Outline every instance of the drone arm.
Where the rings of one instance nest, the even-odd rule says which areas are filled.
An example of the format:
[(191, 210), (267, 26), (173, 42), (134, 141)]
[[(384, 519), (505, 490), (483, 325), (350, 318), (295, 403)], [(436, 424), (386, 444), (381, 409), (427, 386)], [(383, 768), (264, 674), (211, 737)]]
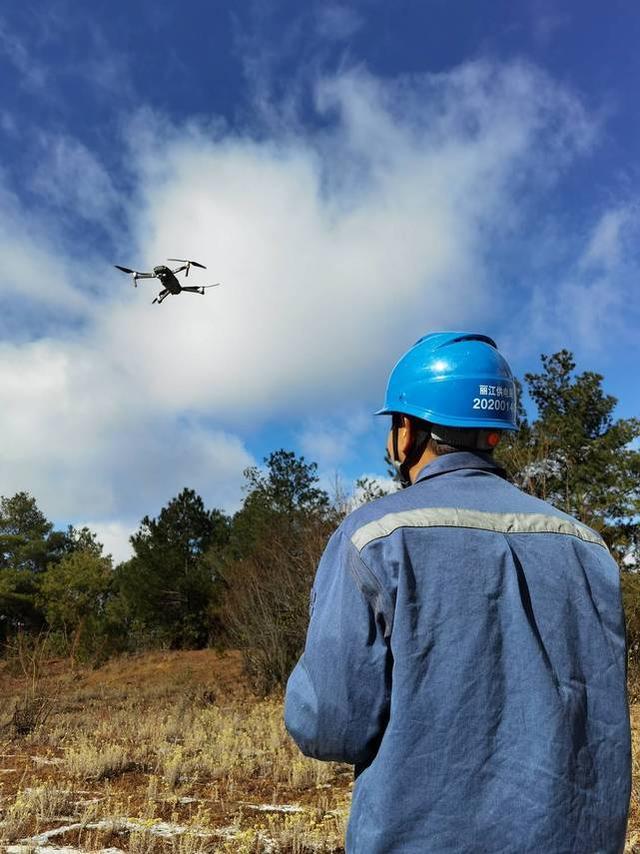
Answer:
[(219, 286), (220, 283), (215, 283), (217, 284), (202, 286), (183, 286), (181, 290), (186, 292), (197, 293), (203, 295), (206, 289)]
[(184, 264), (172, 270), (173, 273), (176, 274), (189, 269), (189, 265), (188, 264)]
[(137, 279), (140, 278), (154, 278), (156, 277), (155, 273), (140, 272), (135, 270), (118, 265), (113, 265), (118, 269), (127, 274), (132, 275)]

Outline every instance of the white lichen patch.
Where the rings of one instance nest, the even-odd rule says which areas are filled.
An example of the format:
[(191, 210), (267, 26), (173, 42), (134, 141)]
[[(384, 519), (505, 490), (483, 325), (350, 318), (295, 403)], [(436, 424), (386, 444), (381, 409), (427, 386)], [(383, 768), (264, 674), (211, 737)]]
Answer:
[(50, 840), (56, 837), (82, 828), (84, 826), (80, 823), (74, 823), (60, 826), (41, 833), (36, 836), (21, 840), (16, 847), (21, 851), (27, 846), (39, 846), (44, 845)]
[(202, 803), (204, 799), (199, 798), (195, 797), (187, 796), (179, 797), (171, 796), (163, 799), (167, 802), (179, 804), (184, 805), (195, 803)]
[[(8, 846), (6, 849), (7, 854), (86, 854), (82, 850), (69, 846), (45, 846), (36, 845), (35, 847), (31, 845), (18, 844)], [(110, 848), (99, 849), (93, 852), (93, 854), (124, 854), (123, 849), (108, 847)]]
[(285, 804), (281, 805), (269, 804), (263, 804), (259, 805), (241, 802), (242, 807), (255, 811), (274, 813), (304, 813), (306, 810), (298, 805), (293, 805)]
[[(243, 831), (240, 827), (233, 825), (231, 826), (216, 828), (211, 835), (228, 842), (233, 842), (245, 836), (245, 842), (247, 831)], [(260, 830), (256, 832), (250, 831), (253, 840), (259, 841), (262, 847), (260, 849), (263, 854), (275, 854), (277, 849), (275, 840), (263, 831)]]
[(33, 755), (30, 759), (35, 763), (39, 765), (58, 765), (62, 764), (64, 760), (60, 758), (54, 757), (43, 756)]
[(143, 831), (153, 836), (169, 839), (188, 833), (192, 836), (205, 838), (214, 835), (211, 830), (161, 821), (157, 822), (135, 819), (114, 817), (86, 823), (78, 823), (66, 824), (20, 841), (15, 848), (21, 854), (25, 851), (32, 852), (35, 847), (42, 846), (56, 837), (79, 830), (117, 831), (123, 833), (130, 833)]

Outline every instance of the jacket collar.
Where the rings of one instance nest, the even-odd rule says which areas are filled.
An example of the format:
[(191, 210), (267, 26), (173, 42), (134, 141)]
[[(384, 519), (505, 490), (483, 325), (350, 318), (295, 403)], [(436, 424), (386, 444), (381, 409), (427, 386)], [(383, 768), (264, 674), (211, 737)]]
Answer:
[(461, 451), (440, 456), (422, 468), (415, 479), (414, 484), (435, 476), (462, 469), (471, 469), (482, 470), (506, 478), (506, 473), (495, 460), (486, 454), (476, 453), (465, 451)]

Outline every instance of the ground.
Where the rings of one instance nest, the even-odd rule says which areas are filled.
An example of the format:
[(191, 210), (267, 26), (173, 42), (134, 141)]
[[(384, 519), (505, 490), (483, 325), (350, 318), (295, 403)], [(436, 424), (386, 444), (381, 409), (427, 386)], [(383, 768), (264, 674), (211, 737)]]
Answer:
[[(303, 854), (310, 852), (342, 852), (353, 777), (351, 766), (303, 759), (282, 727), (282, 697), (256, 698), (247, 688), (238, 654), (208, 651), (160, 652), (118, 659), (97, 670), (75, 667), (61, 661), (44, 663), (27, 657), (0, 665), (3, 705), (0, 720), (0, 797), (2, 845), (9, 854), (71, 854), (78, 851), (193, 854), (200, 852)], [(640, 854), (640, 794), (634, 785), (626, 851)], [(634, 761), (640, 747), (640, 706), (633, 703)]]
[[(70, 669), (68, 663), (54, 662), (34, 679), (14, 676), (6, 664), (1, 676), (5, 702), (3, 735), (0, 739), (0, 795), (3, 814), (2, 835), (8, 852), (58, 851), (199, 852), (340, 852), (353, 775), (350, 767), (303, 759), (283, 729), (281, 697), (255, 698), (246, 687), (238, 654), (206, 651), (154, 653), (116, 660), (98, 670)], [(37, 697), (47, 697), (44, 707)]]

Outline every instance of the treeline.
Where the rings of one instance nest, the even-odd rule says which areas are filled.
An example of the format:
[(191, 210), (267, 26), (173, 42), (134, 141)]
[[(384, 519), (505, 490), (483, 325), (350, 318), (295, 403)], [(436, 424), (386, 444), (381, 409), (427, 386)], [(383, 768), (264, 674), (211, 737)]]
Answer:
[(98, 663), (115, 654), (158, 648), (240, 647), (244, 650), (247, 669), (257, 687), (265, 691), (283, 679), (304, 631), (309, 589), (317, 561), (327, 539), (345, 511), (318, 486), (317, 466), (287, 450), (278, 450), (265, 459), (265, 469), (247, 468), (243, 507), (231, 517), (216, 509), (207, 509), (201, 497), (186, 487), (153, 518), (145, 516), (131, 539), (133, 558), (115, 566), (93, 533), (86, 528), (57, 531), (38, 508), (35, 498), (24, 492), (0, 499), (0, 629), (5, 645), (17, 634), (44, 637), (52, 653)]
[[(245, 470), (245, 501), (233, 517), (205, 506), (200, 496), (186, 487), (153, 518), (146, 516), (131, 539), (134, 556), (116, 567), (88, 528), (57, 531), (40, 511), (34, 498), (25, 492), (0, 499), (0, 640), (9, 645), (16, 634), (44, 637), (54, 653), (96, 662), (118, 653), (154, 648), (232, 647), (242, 649), (247, 670), (257, 689), (265, 691), (284, 682), (302, 648), (308, 619), (308, 598), (317, 563), (328, 538), (349, 507), (344, 501), (332, 499), (319, 485), (317, 466), (290, 451), (278, 450), (265, 459), (264, 467)], [(571, 353), (565, 350), (542, 358), (541, 373), (525, 375), (526, 388), (538, 413), (529, 421), (520, 394), (519, 431), (504, 440), (497, 453), (509, 476), (522, 488), (545, 499), (599, 531), (624, 570), (639, 568), (640, 462), (638, 419), (613, 419), (616, 399), (602, 390), (603, 376), (589, 372), (577, 374)], [(626, 571), (624, 581), (630, 646), (634, 661), (640, 653), (640, 576)], [(365, 498), (376, 498), (377, 490), (371, 482), (358, 484)]]

